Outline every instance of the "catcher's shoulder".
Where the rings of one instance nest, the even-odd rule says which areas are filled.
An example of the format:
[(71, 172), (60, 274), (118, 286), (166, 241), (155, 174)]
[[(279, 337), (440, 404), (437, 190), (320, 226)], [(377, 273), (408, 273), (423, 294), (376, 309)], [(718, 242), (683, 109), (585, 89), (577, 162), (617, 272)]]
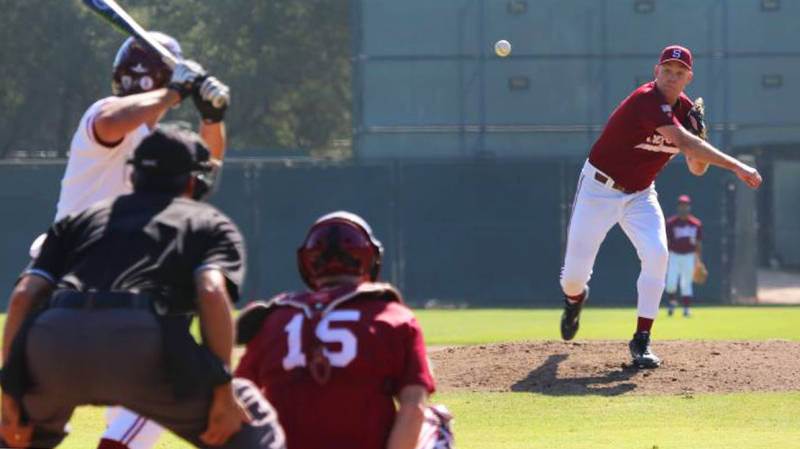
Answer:
[(380, 282), (367, 282), (359, 285), (358, 290), (359, 294), (364, 294), (391, 302), (397, 302), (401, 304), (403, 303), (403, 298), (401, 293), (398, 288), (391, 284)]

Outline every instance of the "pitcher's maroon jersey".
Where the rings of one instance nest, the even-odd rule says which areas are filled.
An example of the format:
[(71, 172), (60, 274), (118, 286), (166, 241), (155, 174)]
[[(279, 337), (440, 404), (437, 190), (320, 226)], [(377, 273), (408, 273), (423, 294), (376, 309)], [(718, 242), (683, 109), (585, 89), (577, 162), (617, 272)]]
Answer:
[[(399, 293), (388, 284), (365, 283), (358, 286), (345, 286), (322, 291), (284, 294), (276, 299), (259, 332), (249, 343), (235, 375), (251, 380), (262, 389), (266, 397), (277, 409), (280, 422), (286, 431), (288, 449), (384, 449), (396, 414), (393, 398), (407, 385), (421, 385), (431, 394), (435, 388), (428, 363), (421, 329), (411, 311), (403, 305)], [(326, 360), (319, 353), (323, 350), (330, 367), (326, 374)]]
[(612, 114), (599, 138), (590, 152), (589, 161), (592, 165), (609, 176), (618, 184), (626, 189), (638, 191), (647, 188), (654, 180), (663, 167), (679, 150), (675, 145), (655, 130), (660, 127), (671, 125), (681, 126), (688, 121), (688, 113), (694, 104), (683, 92), (676, 105), (668, 105), (666, 99), (657, 89), (653, 81), (641, 86), (622, 102)]
[(676, 215), (669, 218), (666, 222), (666, 229), (669, 251), (679, 254), (687, 254), (695, 252), (697, 242), (702, 240), (702, 222), (695, 216), (689, 215), (685, 221)]

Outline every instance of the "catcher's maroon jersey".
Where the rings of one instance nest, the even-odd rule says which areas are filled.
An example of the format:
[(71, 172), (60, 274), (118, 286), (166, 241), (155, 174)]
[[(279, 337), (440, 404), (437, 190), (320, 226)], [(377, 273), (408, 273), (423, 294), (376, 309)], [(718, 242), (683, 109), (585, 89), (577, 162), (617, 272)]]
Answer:
[(693, 253), (697, 247), (697, 242), (702, 240), (702, 222), (696, 217), (690, 214), (685, 220), (676, 215), (666, 220), (666, 229), (669, 251), (679, 254), (684, 254)]
[[(421, 385), (430, 393), (434, 391), (434, 382), (428, 364), (423, 336), (419, 325), (411, 311), (403, 305), (397, 290), (386, 284), (368, 283), (315, 292), (291, 293), (280, 296), (275, 302), (274, 310), (268, 314), (258, 334), (249, 343), (237, 370), (236, 376), (250, 379), (262, 389), (266, 397), (277, 409), (280, 421), (286, 431), (288, 447), (298, 449), (346, 448), (351, 449), (381, 449), (385, 447), (396, 413), (393, 397), (407, 385)], [(313, 363), (321, 359), (320, 350), (324, 353), (331, 367), (327, 377), (324, 363)]]
[(660, 127), (671, 125), (681, 126), (688, 121), (688, 113), (694, 104), (683, 92), (675, 105), (669, 106), (666, 100), (652, 81), (641, 86), (620, 103), (609, 119), (601, 135), (590, 152), (589, 161), (592, 165), (612, 178), (619, 185), (630, 190), (643, 190), (649, 186), (663, 167), (679, 150), (675, 145), (655, 130)]

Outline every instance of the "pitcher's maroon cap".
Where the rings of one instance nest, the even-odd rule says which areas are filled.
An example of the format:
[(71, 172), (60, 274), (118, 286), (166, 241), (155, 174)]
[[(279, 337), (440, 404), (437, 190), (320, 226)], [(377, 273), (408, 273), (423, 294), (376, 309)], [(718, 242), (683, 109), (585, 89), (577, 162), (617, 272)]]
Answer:
[(690, 70), (692, 70), (692, 55), (689, 49), (678, 45), (669, 45), (661, 53), (659, 64), (671, 61), (676, 61), (681, 63)]
[(685, 203), (690, 204), (691, 202), (691, 200), (689, 196), (684, 194), (685, 195), (680, 195), (678, 198), (678, 203)]

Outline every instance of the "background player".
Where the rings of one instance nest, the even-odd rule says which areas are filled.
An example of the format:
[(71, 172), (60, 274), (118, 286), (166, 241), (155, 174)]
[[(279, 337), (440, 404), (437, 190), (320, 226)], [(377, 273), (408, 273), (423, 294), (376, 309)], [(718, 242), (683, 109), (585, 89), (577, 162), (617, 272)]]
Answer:
[(691, 206), (691, 198), (687, 195), (682, 195), (678, 197), (677, 214), (669, 218), (666, 223), (666, 230), (669, 252), (669, 260), (665, 290), (669, 297), (668, 308), (668, 313), (671, 317), (678, 304), (676, 293), (679, 283), (682, 299), (684, 317), (690, 317), (690, 304), (693, 293), (692, 285), (694, 272), (696, 264), (702, 263), (702, 250), (703, 226), (701, 221), (696, 217), (690, 214)]
[[(69, 157), (63, 178), (57, 208), (56, 221), (82, 211), (95, 202), (133, 192), (126, 171), (126, 164), (139, 144), (154, 128), (170, 108), (178, 105), (187, 97), (191, 96), (202, 118), (199, 127), (199, 133), (209, 149), (214, 165), (219, 168), (225, 152), (225, 126), (223, 122), (225, 108), (214, 108), (212, 102), (219, 96), (226, 98), (225, 105), (229, 104), (229, 88), (216, 78), (207, 74), (200, 65), (192, 61), (184, 61), (172, 70), (153, 52), (140, 45), (132, 38), (127, 38), (119, 49), (113, 63), (112, 86), (113, 96), (101, 99), (92, 104), (83, 115), (71, 141)], [(146, 449), (153, 445), (162, 431), (156, 424), (121, 408), (111, 408), (106, 415), (110, 426), (102, 437), (99, 449)], [(153, 37), (178, 57), (182, 59), (182, 48), (174, 38), (159, 32), (150, 32)], [(40, 236), (31, 247), (31, 257), (36, 257), (44, 236)]]
[[(447, 424), (451, 418), (443, 409), (426, 409), (428, 395), (434, 391), (434, 381), (428, 364), (422, 332), (412, 312), (404, 306), (399, 292), (389, 284), (375, 283), (380, 271), (382, 247), (365, 221), (352, 213), (338, 212), (323, 216), (312, 226), (298, 252), (297, 258), (300, 274), (312, 291), (282, 294), (269, 304), (251, 305), (240, 315), (237, 328), (241, 342), (250, 341), (236, 373), (259, 386), (276, 409), (287, 436), (287, 446), (291, 448), (318, 449), (330, 448), (375, 449), (450, 448), (452, 439)], [(395, 408), (394, 398), (399, 402), (399, 410)], [(308, 423), (314, 423), (313, 430), (309, 430)]]
[(663, 213), (658, 202), (654, 181), (661, 169), (679, 152), (685, 153), (689, 170), (696, 175), (703, 175), (710, 164), (730, 170), (751, 188), (757, 188), (763, 181), (758, 171), (723, 153), (684, 128), (688, 125), (695, 133), (699, 133), (702, 120), (689, 118), (693, 103), (683, 92), (693, 77), (691, 52), (684, 47), (674, 45), (664, 48), (654, 70), (655, 80), (639, 87), (616, 108), (592, 149), (580, 175), (569, 226), (565, 257), (560, 284), (565, 295), (565, 306), (561, 321), (561, 335), (566, 340), (571, 340), (578, 331), (580, 313), (588, 295), (588, 283), (598, 250), (608, 231), (618, 222), (635, 247), (641, 263), (641, 271), (637, 282), (638, 302), (636, 331), (629, 345), (633, 364), (638, 367), (655, 368), (662, 362), (650, 349), (650, 333), (664, 289), (668, 258), (667, 243)]

